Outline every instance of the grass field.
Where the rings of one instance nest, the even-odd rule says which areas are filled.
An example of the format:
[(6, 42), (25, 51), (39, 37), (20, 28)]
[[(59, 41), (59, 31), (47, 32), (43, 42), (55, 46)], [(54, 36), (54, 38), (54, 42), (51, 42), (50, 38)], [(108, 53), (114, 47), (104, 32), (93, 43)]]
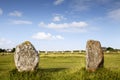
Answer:
[(120, 54), (114, 53), (116, 54), (105, 54), (105, 57), (104, 68), (100, 69), (97, 71), (93, 73), (87, 72), (85, 69), (85, 54), (41, 54), (40, 57), (39, 69), (34, 72), (23, 72), (21, 73), (17, 72), (16, 67), (15, 69), (13, 54), (1, 55), (0, 56), (0, 80), (120, 80)]

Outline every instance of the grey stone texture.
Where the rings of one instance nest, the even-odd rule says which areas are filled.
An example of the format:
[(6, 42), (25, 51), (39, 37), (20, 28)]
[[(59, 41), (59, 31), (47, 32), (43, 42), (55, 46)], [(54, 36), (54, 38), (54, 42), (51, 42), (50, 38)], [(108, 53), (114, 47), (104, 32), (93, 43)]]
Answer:
[(87, 71), (93, 72), (97, 70), (99, 68), (103, 67), (104, 63), (104, 56), (101, 45), (99, 41), (92, 40), (88, 40), (87, 42), (86, 49), (86, 67)]
[(34, 47), (29, 41), (26, 41), (16, 47), (16, 52), (15, 50), (14, 58), (15, 64), (19, 72), (26, 71), (33, 71), (37, 69), (38, 68), (39, 60), (39, 55), (35, 48)]

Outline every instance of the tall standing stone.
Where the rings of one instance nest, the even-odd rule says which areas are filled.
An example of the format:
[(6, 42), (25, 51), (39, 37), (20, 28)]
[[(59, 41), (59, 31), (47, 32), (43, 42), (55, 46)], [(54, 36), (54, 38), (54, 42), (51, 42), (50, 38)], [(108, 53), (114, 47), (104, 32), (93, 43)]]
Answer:
[(29, 41), (26, 41), (16, 47), (16, 52), (15, 50), (14, 58), (15, 64), (19, 72), (26, 71), (35, 71), (33, 70), (37, 69), (39, 61), (39, 57), (38, 53), (34, 47)]
[(101, 67), (103, 67), (104, 61), (104, 55), (102, 50), (101, 45), (99, 41), (89, 40), (88, 42), (87, 40), (86, 51), (86, 69), (89, 71), (93, 72), (97, 69)]

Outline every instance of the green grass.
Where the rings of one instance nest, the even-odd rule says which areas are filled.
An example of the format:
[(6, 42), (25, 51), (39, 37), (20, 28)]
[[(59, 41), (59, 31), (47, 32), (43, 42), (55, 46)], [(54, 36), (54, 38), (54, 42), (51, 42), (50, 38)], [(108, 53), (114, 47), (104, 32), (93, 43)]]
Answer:
[(98, 70), (97, 71), (92, 73), (85, 70), (85, 54), (41, 54), (40, 57), (39, 69), (33, 72), (21, 72), (21, 73), (16, 70), (14, 63), (13, 55), (5, 55), (1, 56), (0, 54), (0, 80), (120, 80), (120, 54), (116, 54), (118, 53), (114, 54), (105, 54), (105, 57), (104, 68), (102, 68)]

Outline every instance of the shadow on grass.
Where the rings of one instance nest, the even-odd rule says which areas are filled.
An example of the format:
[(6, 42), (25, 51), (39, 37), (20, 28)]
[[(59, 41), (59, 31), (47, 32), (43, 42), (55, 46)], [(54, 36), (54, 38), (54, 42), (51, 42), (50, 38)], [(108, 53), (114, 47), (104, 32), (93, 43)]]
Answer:
[(33, 72), (19, 72), (15, 69), (9, 72), (10, 74), (10, 78), (8, 79), (13, 80), (120, 80), (120, 71), (116, 72), (110, 70), (106, 68), (102, 68), (97, 70), (98, 71), (92, 72), (85, 71), (87, 70), (84, 68), (79, 69), (75, 72), (74, 73), (70, 73), (70, 70), (72, 69), (65, 70), (65, 68), (51, 68), (49, 69), (39, 69)]
[(52, 80), (52, 75), (57, 73), (58, 72), (62, 70), (65, 70), (67, 68), (50, 68), (46, 69), (37, 69), (36, 71), (32, 72), (18, 72), (18, 70), (16, 69), (14, 69), (11, 71), (9, 73), (10, 80)]
[[(110, 70), (106, 68), (101, 68), (94, 72), (89, 72), (85, 70), (87, 69), (83, 68), (81, 69), (73, 74), (74, 75), (70, 77), (72, 77), (75, 76), (73, 77), (77, 79), (78, 76), (75, 75), (80, 75), (81, 79), (79, 80), (120, 80), (120, 70), (119, 72), (115, 72)], [(73, 78), (72, 80), (74, 80)]]
[(68, 68), (49, 68), (45, 69), (41, 68), (42, 69), (38, 69), (37, 71), (48, 72), (59, 72), (59, 71), (67, 69)]

